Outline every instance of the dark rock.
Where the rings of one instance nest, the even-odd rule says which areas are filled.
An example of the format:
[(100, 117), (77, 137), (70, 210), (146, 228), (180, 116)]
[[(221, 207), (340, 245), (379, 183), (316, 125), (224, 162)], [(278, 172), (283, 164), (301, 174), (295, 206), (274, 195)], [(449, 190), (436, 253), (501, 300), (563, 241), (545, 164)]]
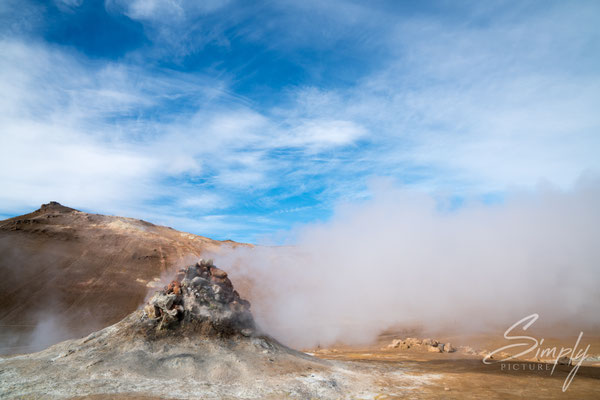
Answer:
[(206, 262), (202, 261), (178, 272), (177, 277), (183, 277), (182, 281), (174, 280), (161, 291), (157, 292), (150, 300), (144, 310), (148, 321), (160, 331), (181, 328), (191, 328), (196, 325), (203, 332), (212, 332), (221, 335), (241, 334), (242, 329), (254, 330), (254, 321), (250, 312), (250, 303), (240, 297), (238, 292), (234, 290), (233, 285), (225, 272)]

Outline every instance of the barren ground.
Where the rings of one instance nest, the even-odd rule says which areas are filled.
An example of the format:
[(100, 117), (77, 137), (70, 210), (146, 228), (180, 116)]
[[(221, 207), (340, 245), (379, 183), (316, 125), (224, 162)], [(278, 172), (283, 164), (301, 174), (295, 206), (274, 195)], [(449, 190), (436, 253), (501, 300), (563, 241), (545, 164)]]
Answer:
[[(552, 365), (527, 357), (510, 363), (483, 365), (481, 351), (492, 350), (508, 344), (502, 337), (503, 328), (495, 332), (468, 336), (444, 331), (432, 333), (391, 331), (381, 335), (377, 343), (363, 346), (340, 345), (304, 350), (315, 358), (285, 349), (262, 348), (260, 341), (247, 340), (233, 348), (228, 343), (210, 344), (189, 340), (179, 348), (164, 346), (158, 349), (140, 341), (138, 350), (114, 344), (111, 349), (103, 345), (101, 337), (71, 340), (39, 353), (0, 359), (1, 398), (144, 399), (173, 398), (235, 398), (300, 399), (323, 398), (341, 399), (450, 398), (600, 398), (600, 332), (585, 332), (581, 345), (590, 345), (590, 360), (583, 363), (566, 393), (560, 390), (572, 366), (558, 365), (553, 375), (548, 369)], [(50, 318), (64, 324), (64, 337), (49, 337), (47, 345), (71, 337), (81, 337), (118, 321), (138, 308), (151, 288), (164, 273), (188, 254), (200, 257), (203, 252), (216, 250), (222, 243), (133, 219), (84, 213), (57, 205), (48, 205), (33, 213), (0, 222), (0, 292), (0, 338), (3, 353), (24, 354), (37, 349), (27, 342), (28, 336), (40, 321)], [(386, 348), (392, 340), (409, 337), (434, 337), (459, 349), (453, 353), (433, 353), (419, 349)], [(532, 336), (545, 338), (544, 347), (573, 347), (578, 333), (576, 329), (564, 329), (555, 337), (556, 331), (532, 332)], [(243, 282), (234, 282), (241, 294), (247, 291)], [(81, 352), (69, 353), (69, 346), (78, 346)], [(114, 370), (110, 360), (124, 362)], [(475, 355), (465, 351), (464, 345), (473, 348)], [(155, 351), (151, 357), (143, 354), (148, 350)], [(146, 362), (148, 369), (135, 370)], [(176, 373), (182, 369), (186, 371), (181, 377)], [(6, 338), (17, 338), (8, 345)], [(103, 347), (88, 347), (89, 342)]]
[[(551, 375), (552, 364), (547, 358), (543, 364), (524, 357), (505, 363), (483, 364), (481, 355), (466, 354), (461, 347), (467, 344), (475, 349), (491, 351), (508, 343), (500, 336), (490, 335), (464, 336), (437, 336), (443, 342), (449, 341), (460, 348), (455, 353), (433, 353), (414, 349), (403, 350), (386, 348), (393, 338), (407, 337), (406, 335), (389, 333), (381, 336), (377, 344), (362, 346), (337, 346), (326, 348), (305, 350), (320, 358), (334, 360), (360, 362), (373, 367), (373, 373), (381, 375), (382, 385), (390, 388), (380, 393), (378, 399), (417, 398), (449, 399), (476, 398), (502, 399), (511, 398), (556, 398), (587, 399), (600, 398), (600, 336), (584, 336), (582, 343), (591, 344), (590, 351), (596, 360), (585, 362), (580, 368), (566, 392), (562, 393), (562, 385), (573, 367), (559, 364)], [(404, 388), (399, 394), (394, 386), (381, 371), (395, 368), (398, 374), (407, 373), (414, 376), (421, 383), (413, 388)], [(546, 338), (544, 343), (549, 343), (550, 347), (555, 346), (573, 347), (575, 339), (559, 338)]]

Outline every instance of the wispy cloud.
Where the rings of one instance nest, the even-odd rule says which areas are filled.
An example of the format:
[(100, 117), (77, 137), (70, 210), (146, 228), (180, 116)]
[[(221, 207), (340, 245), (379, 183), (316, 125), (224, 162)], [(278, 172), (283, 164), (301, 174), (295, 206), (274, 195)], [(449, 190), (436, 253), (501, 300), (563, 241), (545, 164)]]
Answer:
[[(143, 217), (207, 235), (245, 240), (298, 222), (326, 216), (336, 202), (364, 198), (370, 178), (383, 175), (420, 190), (457, 196), (477, 196), (504, 191), (510, 185), (529, 187), (544, 179), (566, 188), (587, 170), (598, 171), (600, 84), (600, 31), (594, 18), (599, 8), (595, 2), (563, 3), (526, 3), (509, 8), (499, 3), (422, 4), (413, 8), (382, 3), (368, 8), (351, 2), (254, 4), (209, 1), (201, 6), (175, 1), (126, 2), (105, 1), (106, 18), (121, 18), (142, 25), (148, 40), (119, 57), (87, 54), (84, 45), (73, 46), (45, 39), (44, 32), (54, 23), (48, 7), (10, 4), (0, 9), (5, 26), (0, 41), (0, 145), (1, 213), (18, 213), (52, 199), (85, 209)], [(87, 4), (68, 1), (56, 10), (76, 20)]]

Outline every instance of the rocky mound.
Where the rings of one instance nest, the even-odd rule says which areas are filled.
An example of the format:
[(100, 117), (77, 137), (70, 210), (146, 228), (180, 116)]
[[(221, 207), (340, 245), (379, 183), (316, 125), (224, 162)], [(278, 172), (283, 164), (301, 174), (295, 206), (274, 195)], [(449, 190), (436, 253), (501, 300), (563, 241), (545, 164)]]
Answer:
[(108, 398), (133, 395), (137, 398), (254, 398), (258, 399), (305, 398), (340, 398), (350, 393), (363, 394), (369, 393), (376, 377), (370, 376), (368, 367), (349, 369), (331, 361), (321, 360), (286, 347), (256, 329), (250, 310), (250, 304), (239, 296), (225, 272), (216, 267), (209, 261), (201, 261), (179, 271), (175, 280), (152, 296), (143, 307), (116, 324), (81, 339), (62, 342), (38, 353), (0, 359), (0, 398), (68, 398), (93, 395)]
[(213, 265), (212, 260), (207, 261), (201, 260), (199, 262), (180, 270), (175, 279), (161, 291), (157, 291), (144, 308), (143, 323), (158, 332), (170, 329), (189, 330), (206, 335), (228, 336), (239, 333), (245, 336), (249, 336), (254, 332), (255, 326), (250, 310), (250, 303), (242, 298), (234, 288), (226, 273)]

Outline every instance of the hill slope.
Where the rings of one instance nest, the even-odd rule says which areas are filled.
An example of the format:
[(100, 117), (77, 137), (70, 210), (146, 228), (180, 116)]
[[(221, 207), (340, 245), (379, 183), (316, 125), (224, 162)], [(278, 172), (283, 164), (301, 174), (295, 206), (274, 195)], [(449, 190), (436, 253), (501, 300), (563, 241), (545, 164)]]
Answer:
[(185, 257), (199, 258), (204, 252), (217, 250), (222, 242), (156, 225), (136, 219), (86, 213), (52, 202), (29, 214), (0, 221), (0, 317), (0, 353), (30, 352), (70, 337), (82, 336), (102, 327), (113, 324), (132, 312), (141, 304), (152, 286), (158, 286), (161, 275), (169, 269), (182, 265)]

